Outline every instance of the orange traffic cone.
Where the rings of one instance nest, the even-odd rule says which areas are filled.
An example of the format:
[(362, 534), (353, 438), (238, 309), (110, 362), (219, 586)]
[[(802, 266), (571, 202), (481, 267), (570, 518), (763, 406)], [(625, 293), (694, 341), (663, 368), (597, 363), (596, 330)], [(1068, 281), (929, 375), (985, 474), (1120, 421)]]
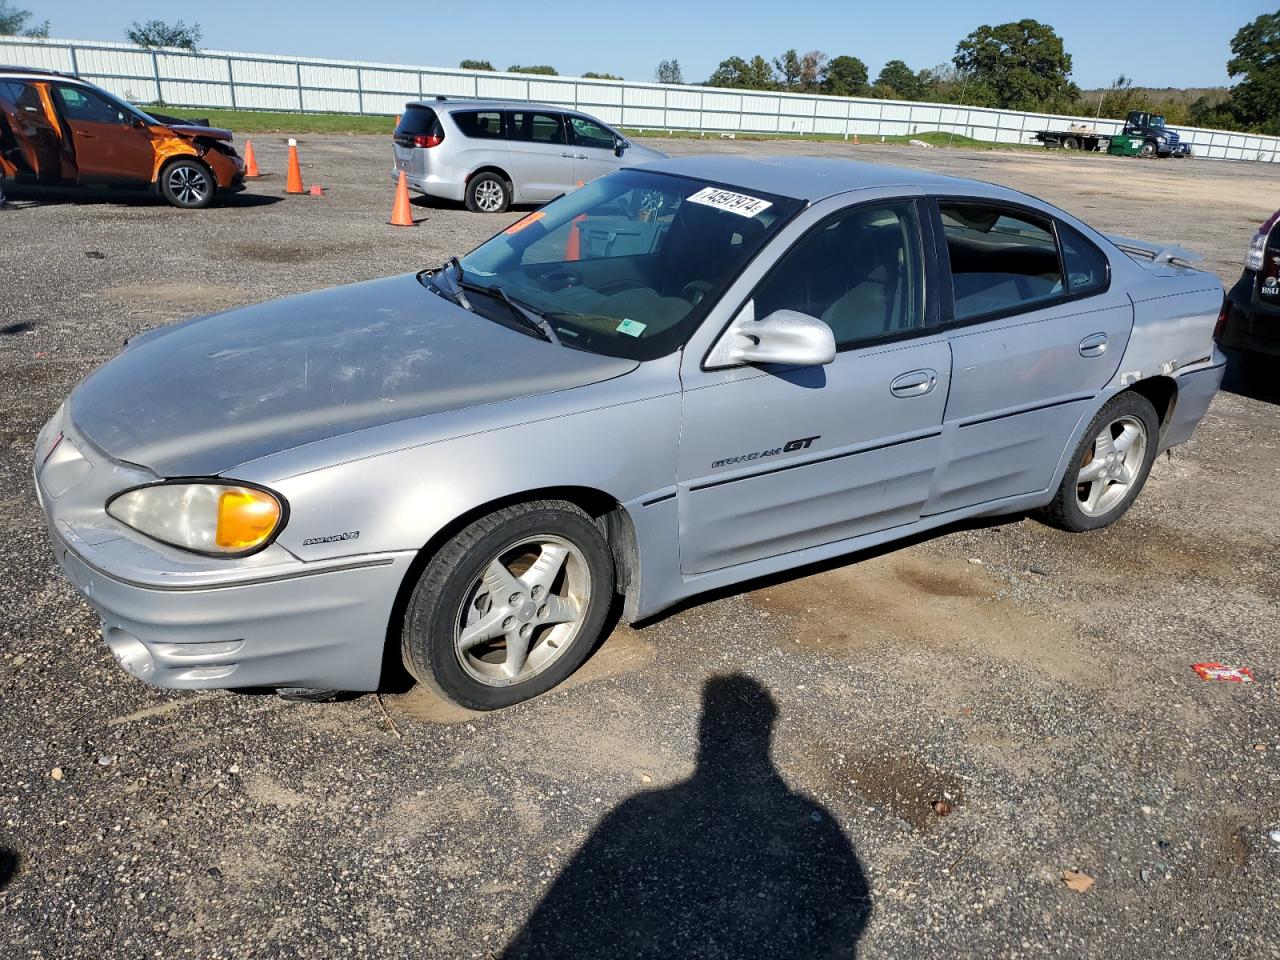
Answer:
[(286, 190), (286, 194), (304, 194), (304, 189), (297, 150), (297, 139), (289, 138), (288, 143), (288, 168)]
[(853, 142), (855, 146), (860, 144), (859, 136), (855, 133), (853, 137)]
[(261, 176), (257, 163), (251, 140), (246, 140), (244, 161), (246, 178), (257, 178)]
[(391, 225), (400, 226), (416, 226), (412, 215), (405, 171), (401, 170), (399, 174), (390, 222)]
[(565, 243), (564, 258), (565, 262), (581, 260), (580, 242), (581, 222), (586, 219), (586, 214), (580, 214), (571, 222), (568, 236)]

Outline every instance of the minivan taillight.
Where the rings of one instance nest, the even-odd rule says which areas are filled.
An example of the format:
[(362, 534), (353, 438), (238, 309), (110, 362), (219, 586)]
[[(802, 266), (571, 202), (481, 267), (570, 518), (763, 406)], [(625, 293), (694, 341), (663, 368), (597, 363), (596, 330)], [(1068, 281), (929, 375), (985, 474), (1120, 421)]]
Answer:
[(429, 148), (439, 145), (444, 138), (438, 134), (418, 134), (413, 137), (413, 145), (416, 147)]

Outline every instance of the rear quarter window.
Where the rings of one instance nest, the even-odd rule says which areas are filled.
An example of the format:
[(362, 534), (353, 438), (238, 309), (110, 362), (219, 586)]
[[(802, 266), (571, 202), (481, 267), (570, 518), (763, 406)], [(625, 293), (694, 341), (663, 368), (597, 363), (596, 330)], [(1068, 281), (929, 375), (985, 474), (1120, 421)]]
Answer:
[(452, 118), (465, 137), (477, 139), (502, 139), (504, 135), (503, 117), (500, 111), (459, 111), (451, 114)]
[(1058, 222), (1058, 233), (1068, 280), (1068, 291), (1075, 296), (1084, 296), (1105, 290), (1109, 283), (1109, 263), (1105, 254), (1078, 231), (1066, 224)]

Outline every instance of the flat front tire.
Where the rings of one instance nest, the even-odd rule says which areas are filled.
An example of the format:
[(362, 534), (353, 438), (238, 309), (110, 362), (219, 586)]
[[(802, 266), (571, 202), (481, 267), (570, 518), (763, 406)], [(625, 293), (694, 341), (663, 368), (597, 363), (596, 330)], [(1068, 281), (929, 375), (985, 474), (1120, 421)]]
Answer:
[(1143, 487), (1155, 458), (1159, 433), (1159, 421), (1153, 405), (1139, 393), (1127, 392), (1113, 397), (1093, 419), (1077, 447), (1053, 501), (1041, 511), (1042, 518), (1052, 525), (1074, 533), (1102, 528), (1114, 522), (1126, 512)]
[(512, 705), (549, 691), (573, 673), (594, 649), (604, 628), (615, 593), (614, 563), (608, 542), (592, 518), (569, 501), (541, 500), (504, 507), (468, 525), (441, 547), (426, 565), (408, 603), (401, 637), (404, 665), (418, 681), (461, 706), (487, 711)]

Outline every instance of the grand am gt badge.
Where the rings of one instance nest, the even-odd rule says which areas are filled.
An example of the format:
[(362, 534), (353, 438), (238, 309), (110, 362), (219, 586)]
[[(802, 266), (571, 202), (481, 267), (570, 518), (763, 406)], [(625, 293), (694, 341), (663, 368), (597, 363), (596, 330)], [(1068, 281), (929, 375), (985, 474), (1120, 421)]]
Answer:
[(753, 461), (764, 458), (775, 456), (782, 453), (789, 453), (809, 448), (814, 440), (821, 439), (819, 435), (789, 441), (780, 447), (722, 459), (711, 462), (712, 468)]

